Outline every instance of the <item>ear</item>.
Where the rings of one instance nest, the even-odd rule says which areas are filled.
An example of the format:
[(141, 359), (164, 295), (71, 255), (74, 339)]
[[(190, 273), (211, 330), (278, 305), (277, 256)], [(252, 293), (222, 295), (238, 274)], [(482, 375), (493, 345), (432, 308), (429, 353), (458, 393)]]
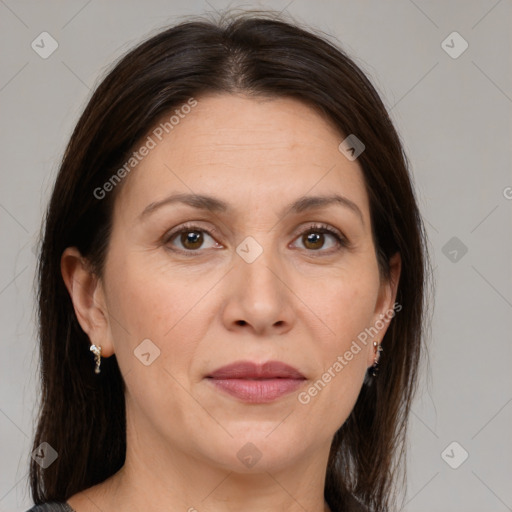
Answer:
[(67, 247), (61, 257), (61, 272), (67, 289), (72, 301), (77, 319), (80, 325), (89, 338), (92, 344), (100, 345), (102, 350), (101, 354), (104, 358), (111, 356), (114, 352), (104, 292), (101, 280), (92, 270), (87, 260), (83, 258), (76, 247)]
[(401, 257), (399, 251), (389, 259), (389, 277), (381, 279), (379, 291), (373, 318), (373, 322), (371, 328), (373, 335), (371, 342), (371, 350), (368, 351), (368, 366), (373, 365), (375, 358), (375, 353), (373, 345), (373, 341), (381, 343), (388, 328), (391, 320), (397, 312), (401, 310), (402, 306), (398, 304), (395, 306), (397, 292), (401, 271)]

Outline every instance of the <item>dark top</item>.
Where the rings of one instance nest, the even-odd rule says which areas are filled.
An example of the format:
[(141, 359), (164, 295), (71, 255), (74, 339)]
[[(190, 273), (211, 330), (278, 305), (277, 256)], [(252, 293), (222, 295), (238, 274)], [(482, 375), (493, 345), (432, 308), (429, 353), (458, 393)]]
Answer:
[(46, 503), (35, 505), (30, 509), (26, 512), (76, 512), (67, 502), (46, 502)]
[[(26, 512), (77, 512), (66, 502), (47, 502), (39, 505), (35, 505), (30, 509)], [(354, 498), (350, 496), (350, 501), (348, 505), (347, 512), (367, 512), (367, 508), (366, 508), (359, 502)]]

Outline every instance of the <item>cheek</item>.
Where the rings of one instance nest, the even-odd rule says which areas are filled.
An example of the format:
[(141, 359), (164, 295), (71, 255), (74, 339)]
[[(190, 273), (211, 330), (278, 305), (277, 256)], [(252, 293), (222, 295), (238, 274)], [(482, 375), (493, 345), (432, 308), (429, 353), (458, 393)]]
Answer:
[(319, 371), (311, 385), (299, 401), (325, 419), (330, 418), (333, 425), (340, 425), (348, 416), (356, 401), (359, 394), (367, 367), (368, 350), (372, 350), (371, 340), (365, 330), (371, 326), (378, 291), (377, 286), (378, 274), (366, 271), (348, 278), (324, 282), (320, 290), (314, 295), (309, 295), (311, 302), (311, 308), (321, 320), (314, 336), (315, 344), (312, 348), (318, 357), (318, 365)]
[(110, 325), (116, 358), (127, 387), (128, 395), (153, 418), (177, 416), (190, 398), (179, 383), (187, 382), (186, 375), (195, 356), (197, 334), (192, 331), (193, 326), (189, 320), (190, 313), (199, 302), (206, 290), (194, 288), (190, 289), (190, 284), (175, 275), (171, 280), (165, 269), (153, 267), (150, 259), (143, 255), (116, 259), (114, 252), (112, 260), (117, 262), (110, 267), (108, 290), (108, 306), (110, 318)]
[(113, 244), (106, 267), (106, 273), (109, 277), (107, 284), (107, 302), (110, 319), (110, 326), (117, 359), (124, 359), (126, 365), (133, 362), (128, 359), (129, 354), (133, 357), (133, 352), (144, 340), (149, 339), (162, 351), (164, 334), (170, 330), (174, 324), (182, 306), (182, 302), (175, 298), (181, 296), (178, 289), (171, 289), (166, 279), (161, 277), (161, 273), (151, 271), (143, 255), (115, 249)]
[(123, 370), (140, 369), (140, 361), (135, 357), (148, 347), (151, 357), (156, 354), (154, 365), (167, 370), (177, 377), (185, 377), (192, 366), (198, 347), (211, 318), (212, 312), (208, 295), (210, 291), (216, 290), (215, 285), (220, 276), (213, 272), (198, 279), (192, 278), (189, 274), (162, 263), (163, 259), (143, 252), (133, 253), (124, 258), (112, 252), (108, 288), (109, 301), (108, 305), (111, 316), (111, 329), (116, 355)]
[(109, 276), (108, 288), (109, 312), (120, 321), (125, 323), (131, 335), (149, 337), (154, 336), (160, 339), (164, 333), (172, 327), (175, 318), (185, 306), (179, 280), (175, 277), (170, 280), (168, 271), (159, 264), (154, 254), (143, 250), (129, 250), (130, 243), (119, 235), (117, 239), (113, 238), (106, 269)]
[(325, 338), (331, 340), (329, 344), (333, 349), (341, 350), (369, 326), (372, 321), (378, 294), (378, 276), (374, 276), (373, 272), (366, 271), (357, 273), (338, 279), (331, 279), (323, 283), (323, 285), (313, 298), (316, 307), (315, 311), (324, 322), (329, 335)]

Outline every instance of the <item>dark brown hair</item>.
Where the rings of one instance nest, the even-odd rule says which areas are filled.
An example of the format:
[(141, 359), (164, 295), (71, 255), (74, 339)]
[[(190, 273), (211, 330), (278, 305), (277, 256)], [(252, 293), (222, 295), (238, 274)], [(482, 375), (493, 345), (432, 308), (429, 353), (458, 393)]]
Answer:
[(64, 155), (47, 212), (38, 268), (39, 327), (42, 394), (34, 448), (47, 441), (58, 453), (58, 458), (46, 470), (31, 460), (30, 481), (33, 502), (61, 501), (108, 478), (124, 465), (126, 446), (124, 383), (115, 356), (103, 359), (101, 374), (94, 374), (89, 338), (80, 327), (60, 271), (60, 257), (67, 247), (76, 246), (100, 278), (109, 242), (113, 205), (120, 186), (100, 200), (93, 194), (121, 167), (139, 142), (167, 112), (207, 92), (295, 98), (316, 108), (339, 129), (340, 137), (354, 133), (366, 146), (359, 158), (369, 198), (373, 234), (381, 275), (388, 278), (390, 256), (399, 251), (403, 265), (396, 298), (402, 309), (392, 320), (383, 342), (378, 377), (366, 380), (352, 413), (334, 436), (327, 471), (325, 498), (332, 510), (350, 510), (358, 502), (371, 512), (393, 510), (400, 468), (405, 486), (405, 444), (408, 415), (417, 384), (420, 355), (424, 353), (429, 265), (425, 234), (402, 145), (379, 95), (360, 69), (343, 51), (320, 35), (267, 11), (223, 15), (216, 19), (190, 19), (154, 35), (121, 58), (95, 90), (75, 128)]

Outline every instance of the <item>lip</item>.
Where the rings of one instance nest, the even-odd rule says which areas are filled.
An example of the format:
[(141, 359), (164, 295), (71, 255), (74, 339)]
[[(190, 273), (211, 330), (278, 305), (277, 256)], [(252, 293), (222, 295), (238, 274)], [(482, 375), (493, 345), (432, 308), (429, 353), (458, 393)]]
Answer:
[(242, 401), (250, 403), (268, 403), (294, 391), (303, 384), (306, 379), (299, 371), (291, 366), (279, 361), (271, 361), (261, 364), (249, 361), (239, 361), (216, 369), (206, 377), (216, 388)]

